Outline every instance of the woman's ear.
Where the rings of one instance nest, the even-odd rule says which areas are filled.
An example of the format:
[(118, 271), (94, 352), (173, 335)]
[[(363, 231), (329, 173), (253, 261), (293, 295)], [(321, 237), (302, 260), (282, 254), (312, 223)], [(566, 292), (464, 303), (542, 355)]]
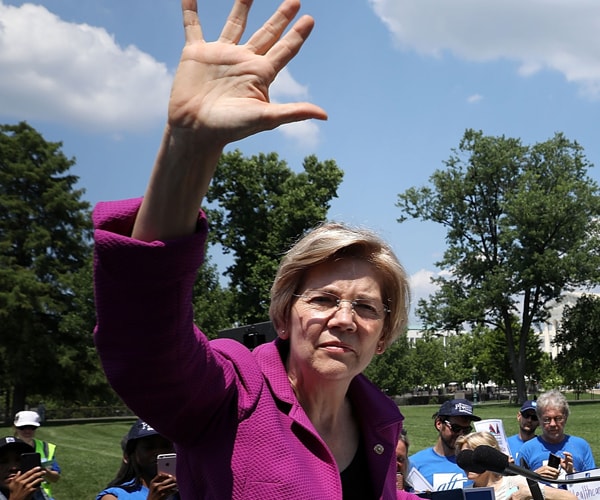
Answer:
[(285, 340), (289, 339), (289, 332), (283, 327), (277, 327), (276, 331), (279, 338), (283, 340)]

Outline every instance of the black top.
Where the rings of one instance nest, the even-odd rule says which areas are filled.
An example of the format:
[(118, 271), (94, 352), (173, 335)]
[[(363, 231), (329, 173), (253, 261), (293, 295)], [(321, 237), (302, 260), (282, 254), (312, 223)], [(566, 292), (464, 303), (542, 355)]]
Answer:
[(372, 484), (369, 472), (368, 464), (365, 451), (362, 442), (360, 442), (356, 453), (352, 461), (348, 467), (341, 472), (341, 478), (343, 494), (343, 500), (367, 500), (375, 498)]

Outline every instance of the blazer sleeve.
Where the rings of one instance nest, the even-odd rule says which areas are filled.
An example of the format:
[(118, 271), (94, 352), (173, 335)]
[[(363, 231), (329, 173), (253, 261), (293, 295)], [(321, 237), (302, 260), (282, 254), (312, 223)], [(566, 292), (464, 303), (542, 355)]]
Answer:
[(199, 432), (217, 411), (235, 411), (236, 392), (240, 381), (232, 363), (211, 346), (205, 335), (193, 324), (192, 291), (198, 268), (202, 264), (207, 234), (207, 224), (204, 215), (200, 213), (195, 234), (170, 241), (141, 242), (130, 237), (141, 199), (116, 202), (99, 203), (94, 209), (94, 284), (97, 318), (94, 339), (105, 373), (110, 383), (123, 400), (138, 416), (151, 424), (162, 434), (176, 442), (183, 438), (190, 440), (190, 421)]

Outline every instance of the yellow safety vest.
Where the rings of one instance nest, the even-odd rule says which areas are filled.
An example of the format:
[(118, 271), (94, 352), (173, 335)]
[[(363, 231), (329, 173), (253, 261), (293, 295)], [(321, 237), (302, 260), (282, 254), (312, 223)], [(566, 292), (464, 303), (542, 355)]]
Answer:
[[(44, 465), (44, 462), (51, 462), (54, 458), (56, 448), (55, 444), (50, 443), (34, 438), (35, 446), (35, 452), (40, 453), (42, 465)], [(51, 490), (51, 484), (47, 481), (42, 481), (41, 487), (49, 498), (53, 498)]]

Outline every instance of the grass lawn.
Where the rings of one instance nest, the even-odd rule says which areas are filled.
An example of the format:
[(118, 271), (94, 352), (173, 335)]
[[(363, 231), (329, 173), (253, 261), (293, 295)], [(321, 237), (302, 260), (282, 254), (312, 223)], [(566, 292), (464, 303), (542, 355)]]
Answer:
[[(57, 459), (62, 471), (62, 476), (59, 482), (52, 486), (53, 493), (56, 500), (94, 500), (96, 496), (115, 475), (119, 467), (122, 456), (120, 445), (120, 440), (128, 431), (134, 420), (129, 421), (104, 423), (92, 423), (54, 426), (48, 425), (40, 427), (36, 434), (37, 438), (52, 442), (57, 445)], [(0, 437), (12, 435), (12, 428), (2, 427), (0, 431)]]
[[(36, 433), (37, 437), (57, 444), (57, 457), (62, 470), (62, 478), (53, 488), (56, 500), (93, 500), (98, 492), (113, 478), (119, 466), (121, 458), (120, 441), (133, 422), (133, 421), (63, 425), (49, 425), (41, 427)], [(589, 442), (594, 452), (596, 462), (600, 467), (600, 435), (598, 431), (599, 423), (600, 399), (596, 402), (589, 402), (578, 404), (570, 401), (571, 413), (566, 429), (567, 433), (581, 436)], [(405, 424), (411, 444), (410, 454), (432, 445), (437, 437), (433, 424), (432, 415), (440, 406), (406, 406), (400, 408), (405, 417)], [(519, 408), (514, 405), (490, 403), (477, 405), (475, 413), (483, 418), (501, 418), (508, 436), (517, 432), (516, 414)], [(0, 437), (11, 435), (13, 429), (0, 426)]]

